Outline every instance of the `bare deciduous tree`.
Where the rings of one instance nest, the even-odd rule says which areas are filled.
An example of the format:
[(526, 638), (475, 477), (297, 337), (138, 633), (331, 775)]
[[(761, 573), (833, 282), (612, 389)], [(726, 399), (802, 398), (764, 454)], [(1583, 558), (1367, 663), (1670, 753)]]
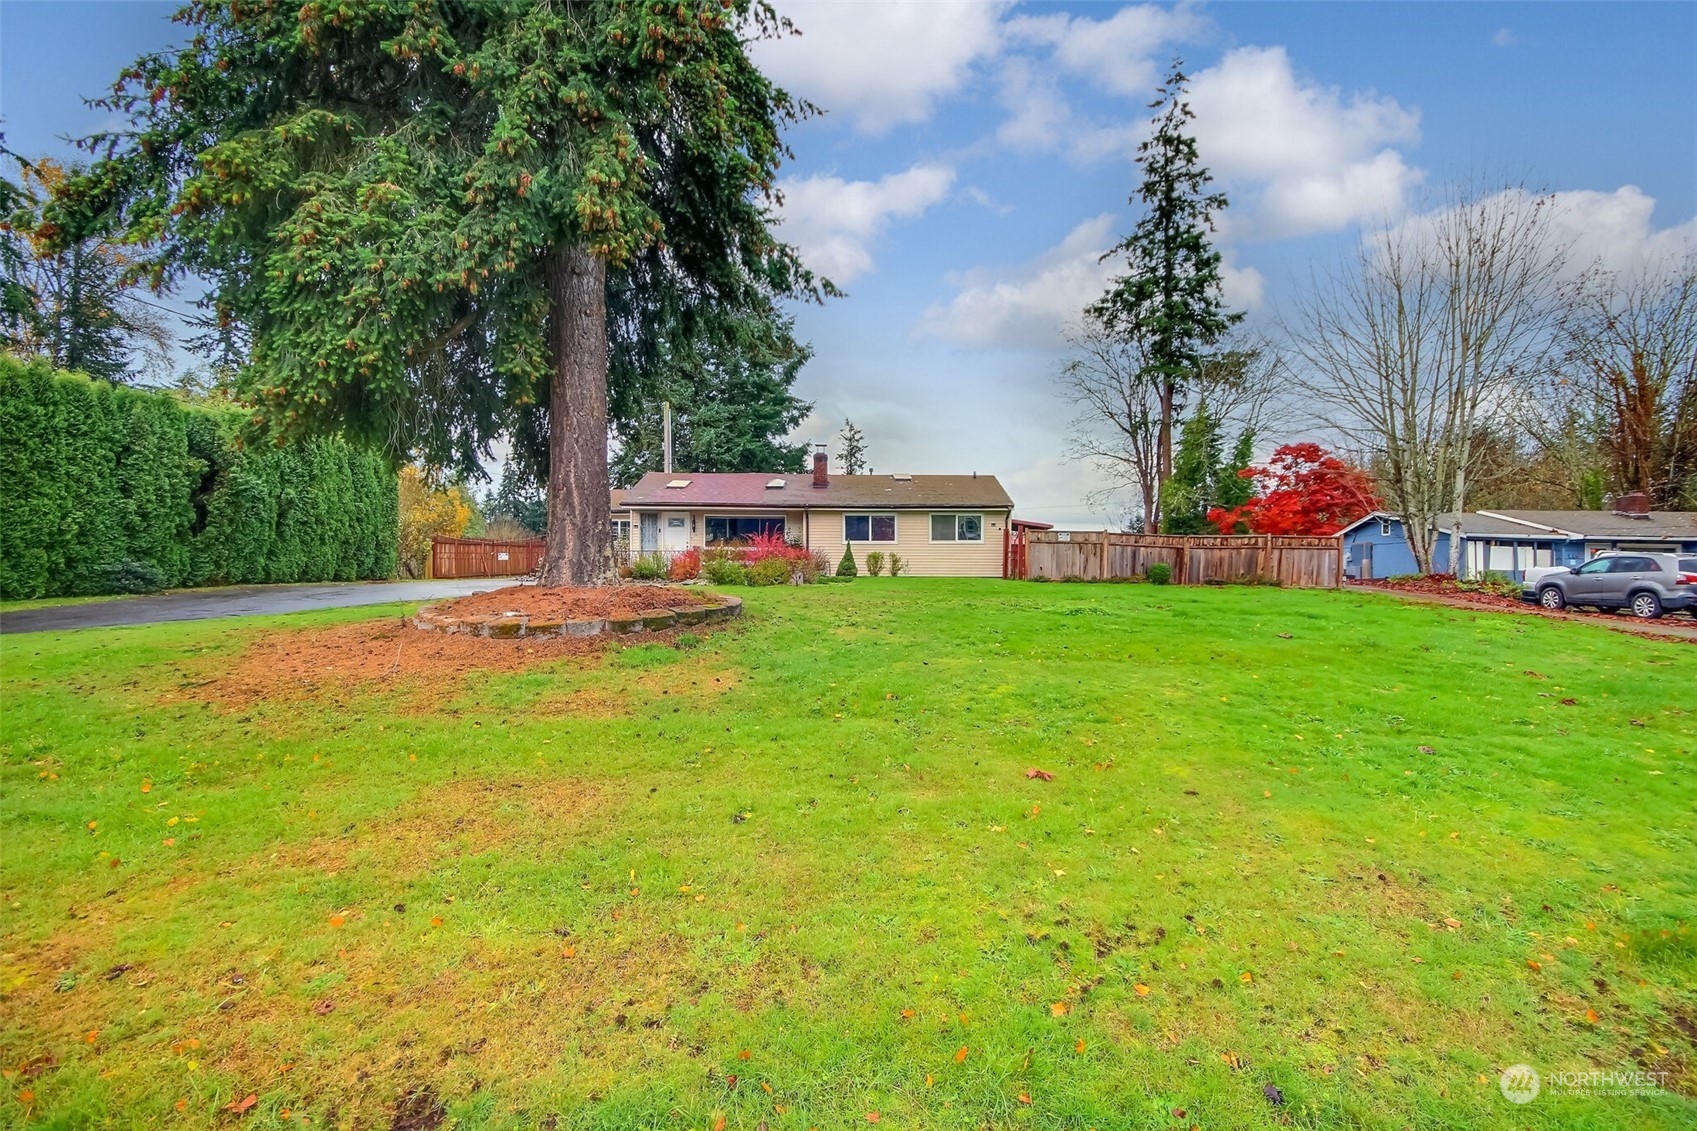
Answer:
[(1591, 420), (1612, 485), (1617, 490), (1645, 492), (1659, 507), (1690, 505), (1697, 494), (1697, 249), (1686, 247), (1682, 253), (1633, 272), (1593, 271), (1571, 288), (1561, 332), (1562, 363), (1540, 409), (1556, 420), (1573, 415)]
[(1376, 457), (1390, 504), (1402, 515), (1407, 542), (1421, 570), (1431, 571), (1437, 515), (1452, 512), (1448, 570), (1459, 573), (1461, 565), (1460, 515), (1466, 505), (1481, 422), (1505, 410), (1516, 382), (1534, 377), (1547, 356), (1565, 252), (1553, 236), (1551, 198), (1512, 188), (1489, 195), (1452, 199), (1445, 208), (1369, 234), (1349, 269), (1316, 287), (1300, 309), (1294, 339), (1307, 368), (1302, 383), (1323, 408), (1325, 422)]
[[(1058, 393), (1077, 409), (1069, 444), (1071, 457), (1094, 465), (1107, 478), (1109, 486), (1091, 496), (1094, 504), (1127, 490), (1135, 496), (1138, 515), (1148, 530), (1159, 526), (1163, 381), (1140, 346), (1140, 339), (1111, 331), (1089, 314), (1066, 334), (1072, 355), (1057, 374)], [(1186, 392), (1220, 421), (1223, 433), (1260, 433), (1279, 418), (1282, 366), (1274, 349), (1262, 339), (1242, 335), (1221, 352), (1206, 358), (1186, 385)]]

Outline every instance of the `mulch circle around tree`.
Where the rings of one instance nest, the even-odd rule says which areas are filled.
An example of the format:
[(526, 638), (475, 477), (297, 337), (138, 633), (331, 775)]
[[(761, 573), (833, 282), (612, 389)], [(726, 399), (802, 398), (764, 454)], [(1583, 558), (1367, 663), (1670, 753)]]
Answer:
[(594, 588), (512, 586), (422, 607), (412, 620), (415, 628), (440, 633), (498, 638), (583, 637), (609, 632), (619, 634), (660, 631), (727, 620), (741, 614), (741, 598), (705, 594), (678, 586), (630, 584)]

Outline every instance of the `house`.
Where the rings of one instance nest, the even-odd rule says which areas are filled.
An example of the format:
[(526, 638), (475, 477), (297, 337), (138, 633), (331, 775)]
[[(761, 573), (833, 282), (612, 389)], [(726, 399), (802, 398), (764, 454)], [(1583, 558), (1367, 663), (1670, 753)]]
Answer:
[[(1464, 577), (1478, 577), (1489, 571), (1518, 579), (1532, 566), (1578, 566), (1603, 550), (1632, 550), (1673, 553), (1697, 553), (1697, 512), (1660, 512), (1648, 510), (1648, 501), (1641, 494), (1617, 497), (1612, 511), (1563, 510), (1559, 511), (1507, 510), (1462, 513)], [(1398, 516), (1377, 511), (1340, 531), (1345, 553), (1345, 575), (1356, 580), (1379, 579), (1418, 571)], [(1437, 515), (1433, 567), (1440, 572), (1447, 572), (1452, 515)]]
[(906, 575), (1004, 577), (1007, 569), (1012, 501), (993, 475), (831, 475), (826, 452), (817, 452), (811, 474), (652, 472), (615, 496), (615, 535), (623, 521), (632, 552), (674, 553), (694, 547), (736, 544), (754, 535), (776, 533), (838, 561), (849, 544), (862, 568), (866, 551), (900, 554)]

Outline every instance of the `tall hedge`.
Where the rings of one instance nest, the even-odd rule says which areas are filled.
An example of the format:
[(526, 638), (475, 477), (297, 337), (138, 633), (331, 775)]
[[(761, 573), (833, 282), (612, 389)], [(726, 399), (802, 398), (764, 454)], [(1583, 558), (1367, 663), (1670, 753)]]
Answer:
[(167, 586), (384, 578), (396, 573), (398, 504), (395, 476), (379, 456), (330, 438), (279, 447), (243, 447), (237, 439), (243, 413), (184, 404), (167, 394), (120, 387), (53, 370), (46, 362), (0, 358), (0, 597), (10, 599), (109, 592), (140, 575)]

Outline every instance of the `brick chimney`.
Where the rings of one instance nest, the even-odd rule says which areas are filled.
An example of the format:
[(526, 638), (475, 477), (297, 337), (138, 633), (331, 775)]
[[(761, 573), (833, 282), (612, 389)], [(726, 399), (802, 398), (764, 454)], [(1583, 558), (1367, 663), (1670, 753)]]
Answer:
[(822, 447), (814, 452), (813, 461), (812, 486), (816, 488), (824, 488), (829, 486), (828, 469), (828, 454)]
[(1624, 516), (1648, 516), (1650, 512), (1650, 498), (1645, 492), (1632, 492), (1617, 496), (1614, 501), (1613, 508), (1615, 513)]

